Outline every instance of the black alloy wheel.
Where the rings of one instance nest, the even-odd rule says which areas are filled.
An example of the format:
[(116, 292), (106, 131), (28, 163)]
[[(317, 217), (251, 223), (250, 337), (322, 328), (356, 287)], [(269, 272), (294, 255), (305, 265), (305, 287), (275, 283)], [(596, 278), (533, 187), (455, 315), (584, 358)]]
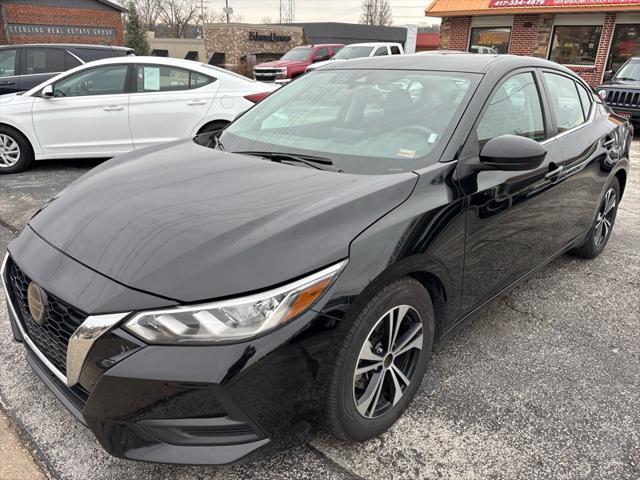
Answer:
[(596, 258), (604, 249), (608, 242), (614, 226), (620, 199), (620, 187), (619, 182), (615, 176), (606, 189), (602, 199), (595, 219), (587, 238), (583, 244), (569, 252), (570, 254), (581, 258), (590, 259)]
[(353, 319), (345, 318), (336, 333), (336, 343), (327, 358), (329, 363), (324, 412), (325, 424), (331, 433), (342, 439), (361, 441), (375, 437), (391, 427), (413, 399), (424, 375), (432, 351), (434, 336), (434, 312), (429, 293), (417, 280), (407, 277), (390, 283), (368, 297)]

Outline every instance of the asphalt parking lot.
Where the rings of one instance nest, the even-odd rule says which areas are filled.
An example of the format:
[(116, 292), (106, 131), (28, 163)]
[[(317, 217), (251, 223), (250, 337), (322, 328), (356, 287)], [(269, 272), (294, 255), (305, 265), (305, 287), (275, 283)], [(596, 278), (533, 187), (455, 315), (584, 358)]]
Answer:
[[(590, 262), (564, 256), (554, 262), (452, 336), (434, 358), (414, 404), (392, 430), (377, 439), (361, 444), (348, 444), (331, 439), (323, 433), (310, 431), (307, 440), (268, 457), (238, 467), (202, 468), (139, 464), (109, 457), (89, 433), (55, 399), (27, 366), (22, 347), (11, 340), (4, 299), (0, 294), (0, 404), (49, 475), (56, 479), (277, 479), (412, 479), (640, 479), (640, 168), (640, 141), (635, 141), (632, 170), (609, 245), (599, 258)], [(37, 163), (35, 168), (22, 174), (0, 177), (0, 246), (2, 250), (42, 203), (97, 162)]]

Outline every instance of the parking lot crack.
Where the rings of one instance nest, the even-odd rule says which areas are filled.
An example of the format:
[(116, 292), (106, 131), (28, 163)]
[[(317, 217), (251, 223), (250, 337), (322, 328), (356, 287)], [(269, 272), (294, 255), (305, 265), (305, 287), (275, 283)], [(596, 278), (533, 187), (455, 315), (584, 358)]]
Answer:
[(329, 457), (323, 452), (309, 442), (306, 442), (306, 446), (318, 457), (320, 461), (326, 465), (331, 469), (336, 471), (345, 477), (349, 479), (356, 480), (366, 480), (363, 476), (358, 475), (339, 464)]

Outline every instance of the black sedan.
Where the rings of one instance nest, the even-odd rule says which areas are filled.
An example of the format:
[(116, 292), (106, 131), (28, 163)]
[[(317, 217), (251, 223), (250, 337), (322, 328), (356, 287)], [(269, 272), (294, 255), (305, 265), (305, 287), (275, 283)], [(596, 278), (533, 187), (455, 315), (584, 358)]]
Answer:
[(24, 345), (29, 363), (56, 395), (112, 455), (143, 461), (208, 464), (231, 463), (287, 438), (292, 424), (319, 420), (338, 438), (359, 442), (377, 436), (393, 425), (419, 389), (434, 346), (456, 326), (565, 251), (588, 260), (600, 254), (608, 242), (626, 184), (631, 131), (577, 75), (554, 63), (526, 57), (438, 54), (354, 60), (321, 68), (274, 93), (219, 133), (127, 154), (100, 166), (66, 189), (40, 211), (8, 249), (3, 271), (14, 337)]

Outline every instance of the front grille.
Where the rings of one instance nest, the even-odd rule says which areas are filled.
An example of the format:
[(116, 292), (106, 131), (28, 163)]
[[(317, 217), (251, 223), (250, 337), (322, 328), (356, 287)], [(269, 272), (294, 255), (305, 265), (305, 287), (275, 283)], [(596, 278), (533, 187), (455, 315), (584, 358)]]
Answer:
[(640, 91), (636, 90), (610, 90), (607, 94), (606, 102), (609, 106), (613, 107), (635, 109), (640, 108)]
[(277, 73), (281, 72), (274, 69), (254, 69), (254, 78), (259, 81), (267, 82), (276, 80)]
[(88, 316), (48, 292), (45, 318), (42, 326), (38, 325), (31, 316), (28, 305), (27, 292), (31, 279), (24, 274), (10, 258), (7, 264), (7, 287), (21, 324), (26, 334), (46, 358), (62, 373), (66, 376), (66, 356), (69, 338)]

